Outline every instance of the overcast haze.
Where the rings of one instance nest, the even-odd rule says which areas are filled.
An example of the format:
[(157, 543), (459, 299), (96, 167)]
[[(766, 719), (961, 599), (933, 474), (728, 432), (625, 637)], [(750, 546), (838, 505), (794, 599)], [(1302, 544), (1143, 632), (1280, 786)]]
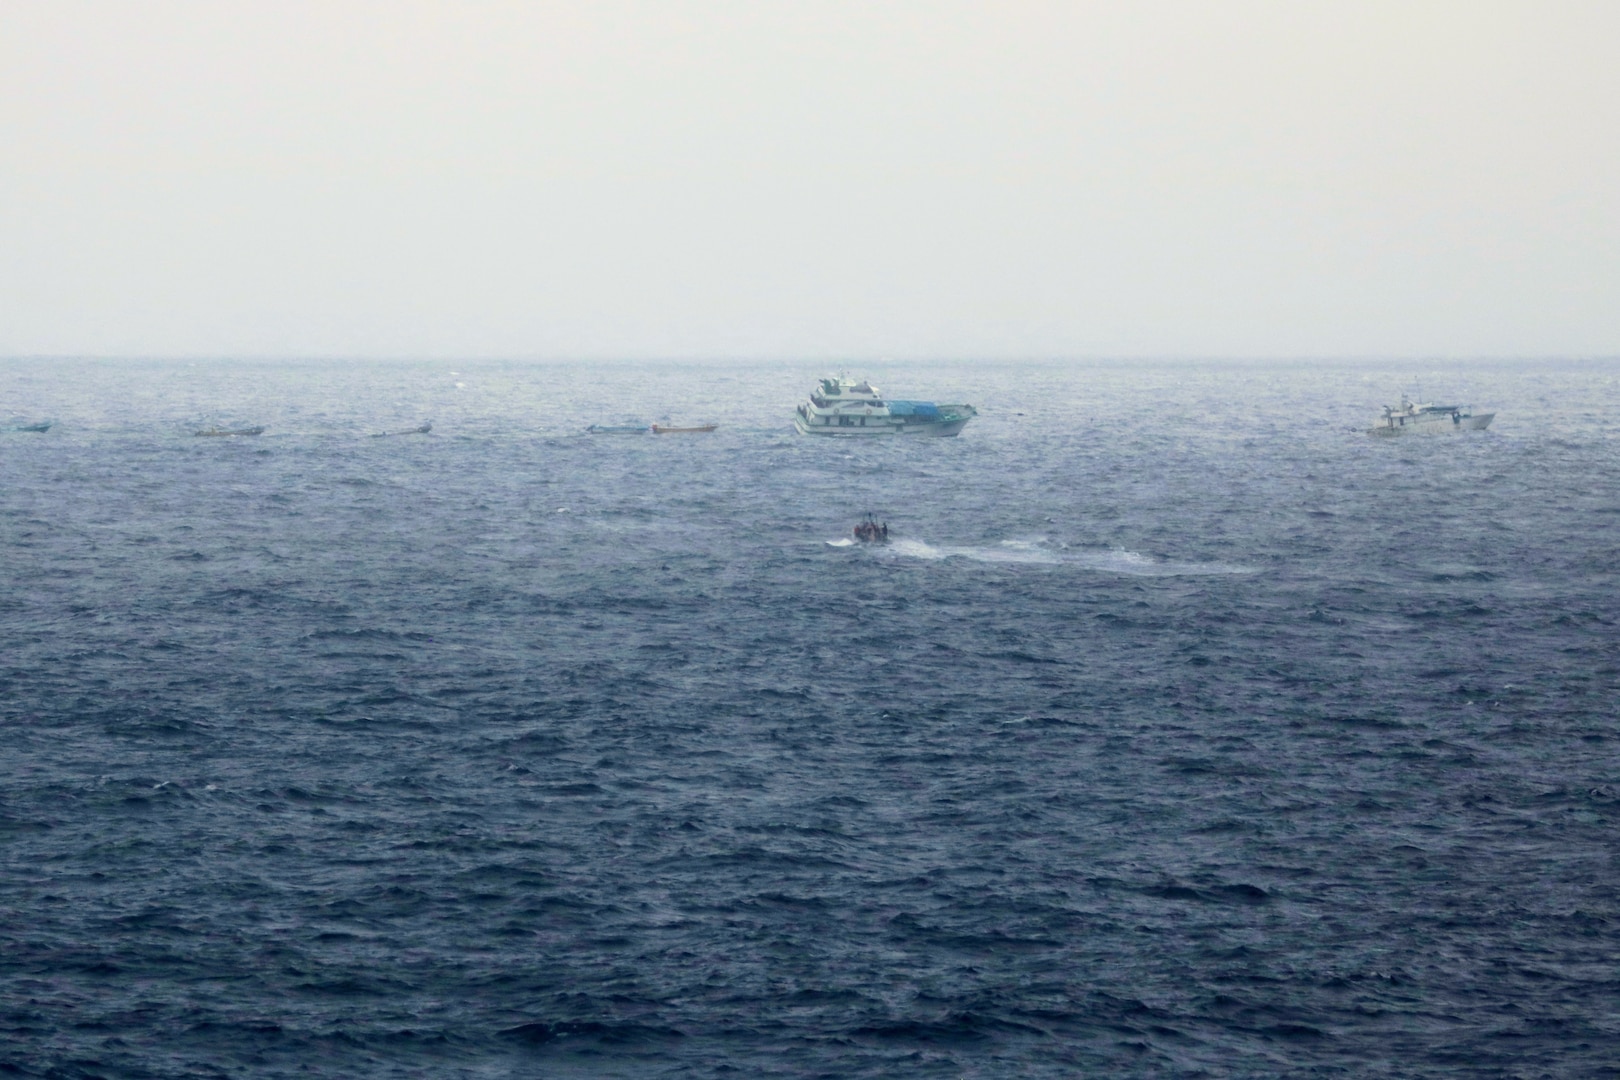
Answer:
[(1540, 355), (1620, 353), (1620, 3), (410, 3), (0, 3), (0, 354), (656, 356)]

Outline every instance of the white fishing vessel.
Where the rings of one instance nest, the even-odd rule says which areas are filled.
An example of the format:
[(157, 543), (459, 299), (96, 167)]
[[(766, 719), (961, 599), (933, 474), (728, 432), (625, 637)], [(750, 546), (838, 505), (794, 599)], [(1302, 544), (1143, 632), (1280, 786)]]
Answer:
[(795, 429), (803, 434), (831, 436), (928, 435), (955, 436), (977, 413), (973, 406), (964, 404), (937, 404), (925, 401), (887, 399), (868, 381), (840, 377), (821, 379), (807, 401), (797, 407), (794, 419)]
[(1494, 413), (1473, 414), (1469, 406), (1413, 402), (1403, 392), (1399, 406), (1385, 406), (1376, 425), (1368, 430), (1370, 435), (1389, 436), (1410, 433), (1440, 433), (1473, 430), (1484, 430), (1494, 418)]
[(212, 427), (194, 432), (195, 437), (224, 437), (255, 436), (262, 435), (266, 429), (262, 426), (238, 428), (226, 428)]

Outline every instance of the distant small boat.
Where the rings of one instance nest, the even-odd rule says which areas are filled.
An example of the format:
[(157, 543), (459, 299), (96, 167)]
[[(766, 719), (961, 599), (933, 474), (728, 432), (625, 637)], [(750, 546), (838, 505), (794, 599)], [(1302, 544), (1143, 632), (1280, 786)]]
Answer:
[(198, 437), (222, 437), (245, 436), (259, 436), (266, 430), (262, 425), (253, 427), (229, 429), (211, 428), (196, 431), (194, 435)]
[(1485, 430), (1494, 417), (1494, 413), (1474, 414), (1468, 405), (1442, 405), (1414, 402), (1403, 392), (1399, 406), (1385, 406), (1376, 425), (1368, 430), (1368, 434), (1385, 437), (1409, 433), (1436, 433)]
[(610, 435), (643, 434), (651, 430), (646, 426), (630, 424), (620, 425), (599, 425), (593, 424), (584, 429), (589, 433), (599, 435)]
[(380, 432), (374, 433), (371, 437), (384, 437), (415, 434), (427, 434), (431, 432), (432, 426), (431, 421), (412, 428), (394, 431)]
[(678, 426), (660, 425), (655, 423), (651, 427), (651, 431), (656, 434), (701, 433), (709, 433), (715, 431), (718, 425), (714, 424), (691, 426)]
[(22, 432), (42, 433), (48, 431), (52, 425), (53, 421), (43, 421), (31, 424), (21, 425), (14, 428), (15, 431)]

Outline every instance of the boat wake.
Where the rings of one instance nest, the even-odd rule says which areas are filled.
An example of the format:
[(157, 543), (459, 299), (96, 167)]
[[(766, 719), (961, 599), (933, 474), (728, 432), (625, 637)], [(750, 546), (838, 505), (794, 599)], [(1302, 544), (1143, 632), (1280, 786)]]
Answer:
[(1107, 551), (1075, 552), (1071, 554), (1063, 561), (1100, 572), (1149, 577), (1245, 575), (1259, 573), (1257, 568), (1228, 563), (1187, 561), (1163, 559), (1124, 549), (1111, 549)]
[[(1240, 575), (1256, 573), (1255, 568), (1225, 563), (1170, 560), (1120, 548), (1104, 550), (1072, 550), (1060, 545), (1054, 546), (1043, 538), (1006, 540), (994, 545), (934, 545), (916, 539), (896, 538), (883, 549), (896, 556), (934, 561), (956, 558), (978, 562), (1002, 564), (1069, 565), (1102, 573), (1146, 577)], [(854, 546), (853, 540), (829, 541), (832, 546)]]
[(997, 545), (983, 547), (947, 545), (935, 546), (919, 540), (899, 539), (891, 541), (889, 547), (896, 555), (929, 560), (939, 560), (956, 557), (982, 562), (1003, 563), (1026, 563), (1056, 565), (1064, 562), (1060, 553), (1049, 550), (1029, 541), (1007, 541)]

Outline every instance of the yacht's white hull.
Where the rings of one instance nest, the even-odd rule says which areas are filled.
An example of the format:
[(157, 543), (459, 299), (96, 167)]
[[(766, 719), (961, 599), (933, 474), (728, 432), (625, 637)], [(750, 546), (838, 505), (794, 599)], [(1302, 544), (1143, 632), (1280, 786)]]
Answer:
[(834, 424), (824, 425), (808, 422), (805, 417), (795, 414), (794, 426), (800, 434), (835, 437), (956, 436), (972, 417), (960, 416), (946, 420), (918, 420), (909, 418), (875, 417), (867, 418), (872, 422), (864, 426), (842, 426)]

